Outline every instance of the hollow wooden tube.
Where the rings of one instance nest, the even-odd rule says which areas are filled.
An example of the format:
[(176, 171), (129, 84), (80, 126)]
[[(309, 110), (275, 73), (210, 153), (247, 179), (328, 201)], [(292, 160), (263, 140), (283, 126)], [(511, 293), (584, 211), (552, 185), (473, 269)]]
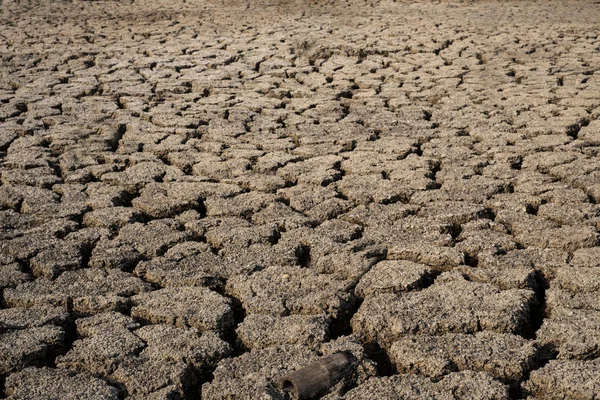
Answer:
[(323, 357), (317, 361), (306, 366), (285, 376), (281, 380), (281, 384), (284, 390), (289, 392), (299, 400), (310, 400), (326, 393), (348, 373), (354, 358), (350, 352), (341, 352)]

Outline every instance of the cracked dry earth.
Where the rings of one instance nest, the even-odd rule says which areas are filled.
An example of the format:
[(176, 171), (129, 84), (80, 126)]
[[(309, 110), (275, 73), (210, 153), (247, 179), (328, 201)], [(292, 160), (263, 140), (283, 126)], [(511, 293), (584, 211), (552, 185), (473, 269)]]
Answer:
[(299, 1), (136, 0), (132, 1), (0, 1), (0, 397), (16, 399), (286, 399), (279, 378), (325, 355), (348, 350), (353, 356), (352, 373), (334, 386), (324, 399), (600, 399), (600, 5), (598, 1)]

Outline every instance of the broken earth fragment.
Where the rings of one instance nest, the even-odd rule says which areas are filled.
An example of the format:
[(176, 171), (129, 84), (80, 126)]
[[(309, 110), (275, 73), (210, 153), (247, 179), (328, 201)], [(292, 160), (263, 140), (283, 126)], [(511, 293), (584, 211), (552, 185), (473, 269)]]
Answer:
[(238, 340), (241, 346), (248, 349), (257, 348), (264, 348), (277, 345), (290, 344), (302, 344), (311, 347), (327, 341), (330, 337), (329, 332), (331, 322), (331, 318), (325, 315), (292, 315), (280, 317), (276, 316), (257, 314), (251, 314), (246, 316), (244, 320), (238, 327), (236, 331)]
[(112, 310), (125, 310), (129, 301), (128, 296), (148, 291), (151, 287), (139, 279), (119, 270), (112, 270), (106, 271), (94, 269), (83, 269), (75, 271), (65, 271), (54, 282), (41, 277), (34, 281), (21, 284), (14, 289), (5, 289), (4, 294), (4, 301), (10, 307), (58, 306), (66, 308), (71, 304), (73, 311), (76, 315), (90, 315)]
[(73, 372), (64, 370), (49, 368), (41, 368), (31, 367), (15, 374), (9, 376), (6, 381), (6, 393), (10, 399), (42, 399), (46, 400), (55, 399), (108, 400), (119, 400), (119, 391), (102, 380), (91, 376), (87, 374), (77, 374)]
[(523, 385), (526, 391), (530, 393), (537, 398), (560, 399), (587, 400), (594, 400), (600, 392), (600, 360), (596, 359), (587, 361), (577, 360), (552, 360), (547, 365), (540, 369), (533, 371), (529, 380)]
[(465, 371), (451, 373), (438, 382), (433, 383), (430, 379), (417, 375), (396, 375), (388, 377), (378, 377), (372, 378), (365, 383), (351, 390), (342, 396), (334, 395), (326, 396), (322, 400), (357, 400), (390, 399), (398, 400), (403, 399), (434, 399), (479, 400), (483, 399), (490, 400), (504, 400), (509, 398), (507, 387), (501, 383), (492, 379), (489, 375), (482, 372)]
[(201, 332), (212, 330), (223, 333), (234, 325), (233, 313), (230, 300), (204, 287), (181, 287), (179, 288), (167, 288), (142, 294), (132, 297), (133, 307), (130, 314), (139, 320), (156, 324), (161, 323), (169, 324), (178, 327), (195, 327)]
[(387, 293), (368, 296), (351, 320), (352, 331), (368, 342), (378, 342), (380, 346), (388, 348), (401, 337), (409, 334), (428, 335), (439, 335), (447, 333), (472, 333), (480, 331), (492, 331), (500, 333), (521, 333), (528, 327), (530, 310), (535, 301), (534, 292), (530, 290), (513, 289), (502, 291), (491, 285), (468, 281), (459, 274), (446, 272), (439, 276), (433, 285), (423, 290), (398, 294)]

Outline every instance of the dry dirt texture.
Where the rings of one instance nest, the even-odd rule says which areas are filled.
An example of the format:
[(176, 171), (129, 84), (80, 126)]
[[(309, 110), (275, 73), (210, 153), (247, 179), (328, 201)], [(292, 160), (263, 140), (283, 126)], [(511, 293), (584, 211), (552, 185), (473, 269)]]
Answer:
[(350, 351), (353, 371), (324, 397), (328, 399), (600, 399), (600, 1), (571, 1), (241, 0), (134, 0), (128, 1), (0, 0), (0, 397), (12, 399), (288, 399), (279, 382), (282, 376), (330, 353)]

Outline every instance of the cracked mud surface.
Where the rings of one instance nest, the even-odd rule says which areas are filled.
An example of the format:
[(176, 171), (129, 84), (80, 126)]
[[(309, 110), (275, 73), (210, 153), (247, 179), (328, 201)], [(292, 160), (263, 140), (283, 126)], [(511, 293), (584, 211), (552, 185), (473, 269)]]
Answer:
[(346, 350), (352, 354), (353, 370), (324, 397), (330, 400), (427, 398), (460, 399), (599, 399), (600, 383), (600, 5), (597, 1), (463, 1), (459, 2), (357, 1), (94, 1), (0, 1), (0, 397), (15, 399), (287, 399), (279, 379), (324, 355)]

